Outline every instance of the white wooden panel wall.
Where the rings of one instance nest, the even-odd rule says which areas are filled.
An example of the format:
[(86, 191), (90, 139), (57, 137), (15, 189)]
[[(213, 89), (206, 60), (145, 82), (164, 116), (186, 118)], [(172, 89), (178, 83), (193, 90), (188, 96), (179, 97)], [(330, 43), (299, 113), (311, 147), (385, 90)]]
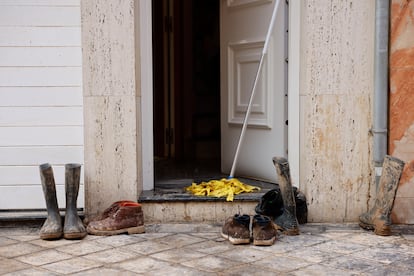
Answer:
[[(58, 200), (60, 208), (65, 208), (64, 173), (64, 164), (69, 163), (83, 163), (83, 126), (82, 85), (80, 14), (80, 0), (0, 0), (0, 210), (21, 209), (44, 209), (45, 205), (38, 165), (48, 162), (53, 166), (57, 188)], [(82, 172), (81, 186), (77, 207), (84, 207), (83, 181)]]

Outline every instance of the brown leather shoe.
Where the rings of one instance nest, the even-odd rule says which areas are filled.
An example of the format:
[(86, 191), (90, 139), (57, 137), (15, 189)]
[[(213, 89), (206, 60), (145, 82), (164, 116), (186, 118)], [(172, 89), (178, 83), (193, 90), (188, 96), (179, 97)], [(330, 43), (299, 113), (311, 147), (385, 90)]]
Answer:
[(221, 234), (223, 238), (227, 239), (233, 244), (250, 244), (250, 215), (241, 215), (237, 214), (232, 217), (228, 218), (222, 228)]
[(145, 231), (143, 214), (142, 209), (140, 204), (135, 202), (128, 202), (119, 204), (119, 208), (115, 211), (111, 213), (109, 213), (107, 217), (103, 219), (90, 222), (87, 228), (87, 233), (95, 235), (114, 235), (123, 233), (134, 234), (144, 233)]
[(86, 226), (93, 221), (99, 221), (104, 219), (110, 216), (116, 212), (120, 207), (121, 206), (123, 206), (127, 204), (136, 204), (136, 202), (128, 200), (122, 200), (113, 203), (106, 209), (105, 209), (103, 213), (91, 217), (85, 218), (83, 222), (85, 226)]
[(273, 245), (276, 238), (276, 234), (277, 232), (275, 228), (274, 229), (272, 221), (268, 218), (268, 217), (260, 215), (255, 215), (253, 218), (253, 224), (252, 228), (253, 234), (253, 244), (256, 245)]

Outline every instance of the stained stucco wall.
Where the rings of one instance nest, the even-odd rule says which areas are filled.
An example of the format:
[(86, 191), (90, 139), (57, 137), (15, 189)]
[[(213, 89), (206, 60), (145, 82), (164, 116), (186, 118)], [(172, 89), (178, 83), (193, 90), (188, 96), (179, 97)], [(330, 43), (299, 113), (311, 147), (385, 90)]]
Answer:
[(138, 8), (138, 2), (133, 0), (115, 1), (81, 0), (83, 66), (88, 69), (83, 71), (84, 87), (85, 147), (85, 206), (88, 216), (103, 210), (115, 201), (122, 199), (136, 200), (142, 189), (141, 156), (141, 132), (140, 117), (141, 111), (140, 88), (139, 53), (139, 42), (134, 39), (140, 37), (136, 23)]
[(371, 151), (372, 145), (372, 138), (369, 132), (372, 119), (372, 108), (374, 55), (375, 1), (327, 0), (307, 0), (303, 5), (301, 40), (301, 74), (300, 105), (301, 115), (300, 186), (307, 196), (309, 207), (309, 221), (314, 222), (338, 222), (357, 221), (358, 216), (367, 209), (371, 187), (374, 182)]
[(392, 215), (393, 222), (397, 223), (414, 224), (414, 1), (400, 0), (392, 0), (391, 19), (390, 60), (390, 122), (389, 145), (389, 153), (405, 161), (406, 165), (399, 185)]

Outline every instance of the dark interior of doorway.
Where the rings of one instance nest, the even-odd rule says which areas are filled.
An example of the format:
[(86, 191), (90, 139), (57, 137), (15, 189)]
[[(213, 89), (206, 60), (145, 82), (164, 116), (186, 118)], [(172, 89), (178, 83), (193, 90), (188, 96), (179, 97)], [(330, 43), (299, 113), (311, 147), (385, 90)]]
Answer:
[(153, 18), (153, 43), (154, 109), (154, 164), (155, 188), (170, 184), (189, 184), (222, 176), (220, 172), (220, 57), (219, 30), (219, 1), (179, 0), (152, 0)]

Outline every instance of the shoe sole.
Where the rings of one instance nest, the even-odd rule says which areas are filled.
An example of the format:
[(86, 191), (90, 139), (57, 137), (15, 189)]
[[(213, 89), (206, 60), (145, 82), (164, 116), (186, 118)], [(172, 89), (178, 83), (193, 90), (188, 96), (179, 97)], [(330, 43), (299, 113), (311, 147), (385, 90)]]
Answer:
[(260, 246), (269, 246), (273, 245), (275, 241), (275, 237), (271, 238), (273, 239), (263, 240), (255, 240), (254, 238), (253, 243), (253, 245)]
[(249, 244), (250, 242), (250, 238), (246, 239), (238, 238), (234, 238), (228, 235), (229, 234), (223, 234), (225, 233), (221, 232), (221, 236), (226, 239), (230, 241), (233, 245), (245, 244)]
[(143, 226), (139, 226), (126, 228), (115, 230), (98, 230), (91, 228), (87, 228), (87, 232), (90, 234), (103, 236), (107, 236), (121, 234), (125, 233), (132, 234), (137, 234), (144, 233), (145, 231), (145, 226), (141, 225)]

